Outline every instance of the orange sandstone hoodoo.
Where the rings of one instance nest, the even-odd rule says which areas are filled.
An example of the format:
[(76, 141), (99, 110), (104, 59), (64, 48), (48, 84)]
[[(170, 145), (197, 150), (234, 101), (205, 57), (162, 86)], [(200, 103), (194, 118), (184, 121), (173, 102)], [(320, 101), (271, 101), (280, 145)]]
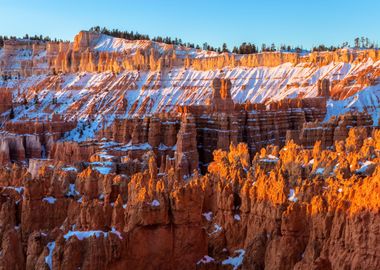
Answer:
[(243, 55), (210, 52), (150, 41), (134, 41), (116, 38), (93, 32), (81, 31), (72, 42), (48, 42), (25, 40), (6, 40), (0, 56), (0, 269), (97, 269), (332, 269), (380, 269), (380, 198), (380, 166), (379, 95), (380, 55), (378, 50), (357, 50), (351, 49), (303, 54), (288, 52), (277, 52)]

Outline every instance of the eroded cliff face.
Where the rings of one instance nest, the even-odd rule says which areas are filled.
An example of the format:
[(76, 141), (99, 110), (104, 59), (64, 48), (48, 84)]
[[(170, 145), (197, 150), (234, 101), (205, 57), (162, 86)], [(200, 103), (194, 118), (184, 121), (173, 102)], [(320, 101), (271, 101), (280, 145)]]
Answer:
[(148, 117), (119, 120), (98, 134), (98, 140), (82, 142), (57, 140), (71, 124), (73, 128), (77, 123), (69, 123), (56, 116), (42, 125), (37, 122), (33, 125), (14, 122), (7, 122), (1, 148), (2, 166), (0, 172), (1, 257), (0, 269), (32, 269), (158, 269), (327, 269), (356, 268), (377, 269), (380, 265), (380, 258), (377, 254), (378, 244), (379, 201), (376, 193), (379, 186), (380, 133), (373, 125), (371, 117), (365, 113), (349, 113), (324, 123), (326, 94), (315, 98), (293, 99), (270, 103), (268, 108), (262, 104), (234, 104), (230, 95), (231, 83), (228, 79), (215, 79), (212, 85), (213, 93), (208, 105), (178, 107), (178, 113), (162, 113)]
[[(164, 107), (175, 105), (157, 99), (157, 95), (148, 92), (143, 95), (145, 102), (136, 104), (132, 97), (127, 98), (127, 103), (119, 104), (125, 97), (130, 95), (124, 90), (159, 90), (167, 88), (171, 92), (179, 92), (182, 100), (173, 100), (174, 103), (197, 104), (205, 103), (211, 93), (205, 89), (214, 78), (222, 75), (231, 80), (234, 88), (231, 94), (235, 101), (242, 103), (248, 101), (254, 103), (266, 101), (270, 99), (279, 100), (286, 97), (317, 97), (318, 80), (330, 79), (331, 97), (335, 100), (349, 98), (366, 88), (378, 85), (380, 50), (360, 50), (346, 49), (333, 52), (315, 52), (304, 54), (288, 52), (277, 52), (243, 55), (227, 53), (220, 54), (212, 52), (148, 41), (134, 41), (111, 37), (92, 32), (81, 31), (72, 42), (42, 42), (27, 40), (13, 40), (5, 41), (4, 47), (0, 52), (0, 73), (6, 83), (2, 83), (5, 89), (10, 89), (18, 93), (18, 102), (33, 100), (36, 94), (41, 99), (47, 99), (43, 90), (79, 90), (83, 89), (117, 91), (119, 113), (125, 113), (125, 108), (138, 107), (128, 113), (148, 114), (153, 106), (163, 112)], [(82, 96), (81, 102), (86, 102), (86, 96)], [(78, 74), (74, 79), (71, 74)], [(197, 92), (196, 96), (190, 92)], [(56, 106), (61, 103), (57, 100)]]
[(126, 269), (229, 269), (234, 267), (244, 269), (376, 269), (380, 268), (378, 225), (379, 221), (379, 148), (380, 142), (379, 131), (374, 131), (370, 137), (362, 137), (360, 129), (351, 129), (346, 141), (339, 141), (335, 151), (322, 149), (319, 141), (312, 149), (306, 149), (289, 141), (282, 150), (272, 145), (262, 149), (252, 160), (246, 144), (231, 145), (229, 151), (217, 150), (205, 176), (194, 174), (185, 181), (177, 178), (173, 168), (160, 172), (154, 153), (150, 152), (134, 165), (139, 167), (139, 172), (127, 174), (105, 173), (98, 165), (78, 164), (74, 167), (42, 165), (34, 177), (21, 166), (15, 165), (11, 168), (4, 167), (0, 173), (1, 191), (1, 224), (0, 229), (2, 269)]
[(295, 65), (303, 63), (325, 66), (333, 62), (353, 63), (371, 59), (375, 62), (380, 60), (379, 50), (373, 49), (358, 51), (346, 49), (329, 52), (314, 52), (306, 55), (293, 52), (266, 52), (257, 54), (241, 55), (226, 53), (221, 54), (174, 45), (164, 44), (145, 40), (133, 41), (111, 37), (94, 32), (80, 31), (75, 37), (73, 42), (46, 42), (26, 40), (13, 40), (5, 41), (2, 55), (1, 70), (9, 74), (17, 74), (23, 76), (27, 76), (49, 72), (75, 72), (79, 71), (96, 72), (102, 72), (106, 71), (119, 72), (126, 70), (159, 70), (167, 68), (176, 68), (180, 67), (191, 68), (198, 70), (211, 70), (220, 69), (227, 66), (235, 67), (239, 66), (250, 67), (257, 67), (262, 66), (273, 67), (288, 63)]
[(380, 153), (379, 112), (379, 50), (347, 50), (299, 55), (295, 53), (268, 53), (248, 55), (220, 54), (148, 41), (131, 41), (83, 31), (78, 34), (72, 43), (40, 43), (27, 40), (7, 41), (0, 55), (0, 269), (340, 269), (380, 269), (379, 244), (379, 169)]

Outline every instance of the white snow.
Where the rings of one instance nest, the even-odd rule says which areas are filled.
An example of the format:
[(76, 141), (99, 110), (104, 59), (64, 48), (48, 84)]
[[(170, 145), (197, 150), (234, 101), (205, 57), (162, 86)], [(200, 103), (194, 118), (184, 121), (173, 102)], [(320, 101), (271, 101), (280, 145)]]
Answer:
[(144, 49), (148, 47), (152, 44), (158, 47), (162, 47), (161, 52), (165, 46), (165, 44), (161, 43), (152, 42), (147, 40), (129, 40), (121, 38), (118, 38), (102, 34), (98, 40), (95, 40), (95, 44), (93, 46), (94, 49), (98, 51), (117, 52), (127, 52), (131, 55), (135, 53), (138, 49)]
[(111, 147), (119, 145), (119, 143), (112, 141), (104, 141), (108, 139), (105, 138), (102, 138), (101, 147), (99, 148), (103, 149), (107, 149)]
[(56, 198), (52, 197), (53, 196), (49, 196), (42, 199), (45, 203), (46, 202), (50, 204), (54, 204), (56, 202)]
[(158, 200), (154, 199), (150, 204), (152, 205), (150, 206), (156, 207), (160, 206), (160, 202)]
[(120, 232), (115, 229), (113, 226), (111, 232), (112, 233), (118, 236), (120, 238), (118, 239), (123, 239), (123, 238)]
[(69, 184), (69, 189), (67, 193), (65, 194), (68, 196), (75, 196), (80, 194), (76, 189), (75, 184)]
[[(176, 145), (175, 145), (171, 147), (167, 146), (162, 143), (161, 142), (158, 148), (158, 150), (162, 151), (171, 150), (175, 151), (176, 149)], [(164, 124), (163, 122), (162, 124)]]
[(263, 158), (259, 160), (265, 162), (270, 163), (277, 163), (279, 159), (264, 158)]
[(240, 215), (236, 214), (234, 216), (234, 220), (238, 221), (242, 220), (241, 219)]
[(15, 190), (17, 193), (22, 194), (24, 190), (24, 187), (17, 187), (11, 186), (7, 186), (5, 187), (1, 187), (4, 189), (8, 189)]
[(94, 236), (97, 238), (103, 236), (103, 237), (107, 237), (107, 233), (102, 231), (97, 230), (94, 230), (90, 231), (70, 231), (64, 235), (65, 240), (67, 240), (71, 238), (72, 236), (76, 236), (79, 240), (81, 240)]
[(77, 240), (81, 240), (95, 236), (97, 238), (98, 238), (102, 236), (106, 238), (107, 236), (108, 238), (108, 233), (111, 233), (116, 235), (120, 238), (118, 239), (123, 239), (120, 232), (118, 231), (113, 227), (112, 226), (112, 230), (110, 232), (106, 232), (98, 230), (82, 231), (70, 231), (64, 235), (65, 240), (67, 240), (71, 238), (73, 236), (75, 236), (79, 239)]
[(376, 164), (372, 161), (366, 161), (360, 165), (362, 166), (357, 170), (356, 169), (356, 173), (357, 173), (361, 174), (366, 172), (368, 168), (374, 164)]
[(132, 143), (128, 143), (130, 144), (126, 144), (126, 145), (114, 148), (116, 150), (121, 151), (125, 151), (142, 150), (151, 150), (152, 148), (150, 144), (148, 143), (139, 144), (135, 145), (132, 145)]
[(211, 262), (215, 261), (214, 258), (211, 257), (207, 255), (206, 255), (196, 263), (198, 264), (196, 265), (201, 264), (207, 264)]
[(334, 171), (338, 169), (340, 165), (338, 162), (334, 167), (333, 171), (334, 169)]
[(76, 172), (78, 170), (74, 167), (65, 167), (61, 169), (64, 171)]
[(318, 169), (314, 172), (317, 174), (323, 174), (325, 170), (325, 168), (316, 168)]
[(326, 122), (330, 117), (342, 114), (351, 111), (356, 111), (362, 112), (365, 110), (372, 116), (373, 124), (376, 127), (380, 118), (380, 84), (378, 84), (374, 86), (369, 86), (360, 91), (352, 96), (347, 98), (343, 100), (332, 100), (330, 99), (327, 103), (327, 113), (325, 119)]
[(233, 270), (237, 270), (242, 264), (244, 258), (245, 252), (245, 250), (243, 249), (237, 249), (239, 250), (235, 250), (235, 254), (236, 253), (239, 255), (236, 257), (227, 257), (229, 258), (223, 261), (222, 260), (222, 265), (231, 265), (233, 268)]
[(117, 52), (122, 52), (132, 48), (132, 47), (134, 43), (129, 41), (125, 39), (117, 38), (105, 35), (101, 35), (94, 47), (94, 49), (98, 51)]
[(112, 155), (106, 154), (106, 152), (100, 152), (102, 153), (98, 153), (97, 156), (101, 158), (102, 160), (106, 160), (113, 161), (111, 160), (115, 157)]
[[(24, 120), (45, 119), (52, 116), (52, 112), (61, 114), (66, 121), (77, 121), (77, 127), (65, 134), (65, 140), (72, 140), (80, 142), (95, 138), (98, 131), (103, 128), (109, 127), (116, 118), (130, 118), (143, 114), (149, 115), (160, 112), (166, 112), (172, 110), (178, 105), (204, 105), (212, 93), (210, 85), (213, 78), (217, 77), (221, 74), (232, 81), (231, 95), (234, 101), (240, 103), (249, 101), (253, 103), (268, 101), (275, 101), (290, 97), (295, 97), (302, 93), (304, 97), (315, 97), (317, 93), (316, 82), (320, 79), (340, 80), (357, 74), (372, 66), (378, 68), (380, 61), (375, 63), (369, 58), (368, 61), (358, 61), (354, 63), (332, 62), (326, 66), (313, 65), (302, 63), (295, 65), (288, 63), (273, 67), (225, 67), (221, 70), (213, 70), (203, 71), (190, 68), (174, 67), (169, 72), (151, 71), (124, 71), (117, 74), (110, 72), (82, 72), (59, 75), (59, 89), (54, 88), (55, 82), (46, 84), (42, 90), (37, 93), (31, 87), (39, 84), (44, 85), (44, 80), (51, 78), (47, 74), (30, 76), (19, 80), (11, 79), (6, 82), (0, 78), (1, 87), (14, 87), (14, 103), (22, 103), (24, 94), (28, 102), (28, 106), (15, 106), (15, 121)], [(215, 53), (146, 41), (131, 41), (102, 35), (91, 45), (94, 50), (125, 53), (133, 55), (138, 49), (152, 47), (160, 53), (172, 51), (179, 57), (191, 57), (198, 58), (215, 56)], [(327, 113), (325, 121), (334, 115), (338, 115), (353, 110), (362, 111), (366, 109), (372, 116), (375, 126), (378, 122), (380, 113), (379, 105), (380, 95), (380, 84), (363, 88), (354, 95), (343, 100), (329, 100), (327, 104)], [(47, 64), (46, 52), (41, 52), (33, 56), (30, 50), (17, 52), (11, 59), (9, 69), (19, 68), (19, 59), (44, 61), (38, 66), (45, 69)], [(151, 149), (150, 144), (134, 145), (129, 144), (121, 147), (120, 151), (145, 150)], [(127, 101), (126, 111), (118, 112), (122, 105), (123, 100)], [(33, 102), (36, 94), (40, 103), (37, 107)], [(266, 161), (274, 163), (274, 157), (268, 157)], [(134, 113), (130, 112), (132, 106), (136, 106)], [(160, 145), (160, 149), (167, 149), (166, 145)], [(53, 104), (52, 99), (57, 98), (57, 104)], [(91, 112), (96, 112), (95, 118)]]
[(214, 230), (210, 233), (209, 234), (210, 236), (219, 232), (222, 231), (222, 227), (220, 225), (216, 224), (214, 224)]
[(279, 160), (279, 158), (273, 155), (270, 154), (268, 155), (264, 158), (259, 159), (264, 162), (271, 163), (277, 163)]
[(105, 175), (110, 173), (112, 169), (109, 167), (104, 167), (98, 166), (93, 168), (96, 170), (101, 174)]
[(213, 213), (210, 211), (211, 212), (206, 212), (202, 214), (205, 218), (207, 221), (211, 221), (213, 217)]
[(298, 198), (296, 198), (294, 189), (290, 189), (290, 192), (288, 198), (289, 201), (296, 202), (298, 201)]
[(52, 242), (49, 242), (47, 245), (47, 247), (49, 251), (48, 257), (47, 255), (45, 258), (45, 262), (48, 266), (50, 270), (54, 269), (52, 267), (52, 257), (55, 246), (55, 241)]

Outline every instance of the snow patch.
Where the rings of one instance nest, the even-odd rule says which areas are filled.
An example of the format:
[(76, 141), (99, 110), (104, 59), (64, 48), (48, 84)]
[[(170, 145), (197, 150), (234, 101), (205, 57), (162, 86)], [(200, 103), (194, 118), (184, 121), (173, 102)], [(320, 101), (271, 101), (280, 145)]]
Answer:
[(314, 173), (319, 174), (323, 174), (325, 170), (325, 168), (317, 168), (316, 172)]
[(236, 253), (239, 255), (236, 257), (227, 257), (229, 258), (223, 261), (222, 260), (222, 265), (231, 265), (233, 268), (233, 270), (237, 270), (242, 264), (244, 258), (245, 252), (245, 250), (243, 249), (237, 249), (239, 250), (235, 250), (235, 254)]
[(160, 202), (158, 200), (154, 199), (150, 204), (151, 206), (156, 207), (160, 206)]
[(118, 236), (120, 238), (118, 239), (123, 239), (123, 237), (122, 237), (120, 232), (115, 229), (115, 227), (112, 227), (111, 233), (112, 233)]
[(48, 257), (47, 255), (45, 258), (45, 262), (48, 266), (50, 270), (52, 270), (53, 269), (52, 264), (52, 257), (55, 246), (55, 241), (51, 242), (50, 241), (47, 245), (47, 247), (49, 251)]
[(69, 184), (69, 189), (67, 193), (65, 194), (68, 196), (75, 196), (80, 194), (76, 189), (75, 184)]
[(371, 116), (373, 121), (373, 125), (376, 127), (380, 118), (380, 107), (379, 103), (380, 97), (380, 84), (378, 84), (374, 86), (369, 86), (358, 92), (352, 96), (342, 100), (333, 100), (331, 99), (327, 101), (327, 112), (325, 117), (325, 121), (329, 120), (333, 116), (340, 115), (350, 111), (357, 111), (362, 112), (366, 110)]
[(45, 203), (46, 202), (50, 204), (54, 204), (55, 203), (57, 199), (51, 196), (49, 196), (42, 199)]
[(148, 143), (139, 144), (135, 145), (132, 145), (132, 143), (131, 143), (115, 148), (114, 149), (114, 150), (121, 151), (125, 151), (142, 150), (151, 150), (152, 148), (152, 146)]
[(289, 192), (288, 200), (293, 202), (297, 202), (298, 200), (295, 195), (295, 193), (294, 189), (290, 189), (290, 194)]
[(74, 167), (65, 167), (61, 169), (63, 170), (61, 171), (73, 172), (77, 172), (77, 169)]
[(211, 262), (214, 262), (215, 261), (214, 258), (211, 257), (207, 255), (206, 255), (196, 263), (198, 264), (196, 265), (203, 264), (207, 264)]
[(360, 165), (362, 166), (357, 170), (356, 169), (356, 173), (361, 174), (365, 173), (374, 163), (375, 165), (375, 162), (370, 161), (366, 161)]
[(110, 173), (112, 169), (109, 167), (102, 167), (98, 166), (93, 168), (96, 170), (101, 174), (106, 175)]
[(205, 218), (207, 221), (211, 221), (213, 217), (213, 213), (210, 211), (211, 212), (206, 212), (202, 214)]
[(96, 230), (92, 230), (94, 231), (70, 231), (64, 235), (65, 240), (67, 240), (71, 238), (72, 236), (76, 236), (79, 240), (81, 240), (95, 236), (97, 238), (102, 237), (100, 236), (107, 237), (107, 233), (102, 231)]
[(64, 237), (66, 241), (72, 237), (73, 236), (75, 236), (79, 239), (77, 240), (81, 240), (95, 236), (97, 238), (101, 237), (102, 236), (106, 238), (107, 238), (109, 233), (111, 233), (117, 235), (119, 239), (123, 239), (121, 233), (118, 231), (113, 227), (112, 226), (112, 230), (110, 232), (106, 232), (98, 230), (86, 231), (70, 231), (64, 235)]
[(222, 227), (220, 225), (216, 224), (214, 224), (214, 230), (210, 233), (208, 234), (211, 235), (216, 234), (217, 233), (221, 231), (222, 231)]
[(22, 194), (24, 190), (24, 187), (17, 187), (11, 186), (7, 186), (5, 187), (1, 187), (4, 189), (8, 189), (15, 190), (17, 193)]

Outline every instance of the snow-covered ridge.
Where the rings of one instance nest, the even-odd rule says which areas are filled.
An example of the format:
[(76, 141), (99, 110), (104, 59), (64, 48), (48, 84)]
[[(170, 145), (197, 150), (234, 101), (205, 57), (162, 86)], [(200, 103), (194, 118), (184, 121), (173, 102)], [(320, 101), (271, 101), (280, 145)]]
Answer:
[[(212, 80), (217, 77), (224, 77), (230, 79), (232, 83), (231, 95), (235, 103), (257, 103), (281, 100), (285, 98), (308, 97), (315, 97), (317, 93), (317, 81), (324, 78), (334, 81), (354, 76), (370, 66), (378, 67), (379, 63), (370, 59), (364, 62), (352, 63), (332, 63), (322, 66), (299, 64), (295, 66), (291, 64), (285, 64), (275, 67), (259, 67), (251, 68), (239, 67), (205, 71), (181, 68), (172, 69), (167, 72), (153, 71), (125, 71), (115, 75), (111, 72), (93, 73), (87, 72), (56, 75), (35, 75), (20, 79), (9, 79), (5, 81), (0, 77), (0, 86), (13, 89), (14, 102), (21, 105), (25, 96), (29, 103), (28, 106), (15, 106), (15, 121), (39, 118), (44, 120), (51, 117), (53, 113), (58, 113), (66, 119), (79, 121), (78, 125), (85, 127), (84, 131), (91, 137), (95, 132), (105, 125), (110, 125), (115, 118), (128, 118), (138, 115), (151, 114), (159, 112), (172, 111), (178, 105), (199, 105), (206, 104), (211, 96), (212, 91), (210, 85)], [(330, 100), (327, 106), (328, 110), (327, 117), (353, 110), (367, 110), (373, 117), (375, 125), (379, 117), (380, 91), (380, 84), (365, 87), (354, 95), (344, 100)], [(37, 97), (38, 105), (33, 102)]]
[[(230, 79), (232, 84), (231, 93), (234, 103), (267, 103), (288, 98), (305, 98), (317, 96), (317, 82), (322, 79), (327, 79), (333, 84), (348, 78), (353, 81), (339, 90), (353, 93), (343, 100), (329, 100), (327, 106), (327, 114), (326, 118), (352, 110), (367, 111), (371, 114), (376, 126), (379, 120), (380, 88), (380, 80), (363, 83), (359, 79), (367, 76), (376, 76), (380, 71), (380, 61), (375, 61), (371, 58), (365, 58), (360, 61), (349, 62), (339, 61), (332, 61), (326, 64), (303, 62), (296, 64), (288, 62), (273, 66), (231, 66), (202, 70), (193, 67), (175, 66), (167, 67), (161, 70), (130, 70), (95, 72), (77, 72), (69, 71), (56, 74), (49, 72), (28, 73), (4, 77), (0, 75), (0, 87), (10, 89), (13, 94), (15, 121), (35, 119), (47, 120), (55, 113), (60, 115), (66, 120), (78, 121), (78, 128), (84, 132), (83, 137), (90, 138), (100, 129), (111, 124), (115, 118), (127, 118), (157, 113), (174, 111), (178, 105), (201, 105), (208, 104), (212, 91), (210, 86), (213, 79), (219, 77)], [(80, 50), (89, 48), (101, 52), (118, 52), (133, 54), (140, 50), (153, 49), (158, 52), (174, 52), (178, 56), (192, 55), (199, 58), (219, 55), (215, 53), (150, 41), (134, 41), (102, 35), (88, 37), (84, 34), (75, 38), (76, 49)], [(29, 49), (24, 43), (13, 49), (11, 59), (3, 52), (14, 47), (0, 50), (0, 60), (8, 61), (6, 68), (16, 70), (22, 66), (20, 62), (32, 59), (35, 66), (44, 69), (44, 62), (52, 52), (39, 45)], [(75, 130), (67, 136), (75, 141), (79, 139)], [(23, 107), (26, 98), (28, 105)]]
[(146, 40), (131, 40), (109, 36), (102, 34), (92, 42), (91, 46), (95, 51), (104, 52), (112, 52), (127, 53), (133, 55), (138, 49), (144, 50), (149, 48), (153, 48), (157, 52), (160, 54), (173, 50), (175, 54), (179, 57), (183, 57), (188, 56), (193, 58), (214, 57), (219, 54), (216, 52), (186, 47), (185, 46), (173, 45), (152, 41)]
[[(96, 51), (109, 52), (124, 52), (135, 53), (137, 49), (143, 49), (152, 48), (159, 53), (162, 54), (169, 51), (170, 52), (174, 51), (175, 54), (179, 57), (183, 57), (188, 56), (192, 58), (198, 58), (215, 57), (222, 54), (233, 55), (238, 59), (245, 55), (238, 54), (234, 53), (220, 53), (213, 51), (207, 51), (205, 50), (192, 48), (184, 46), (167, 44), (165, 43), (147, 40), (130, 40), (122, 38), (113, 37), (108, 35), (103, 34), (99, 34), (99, 37), (94, 39), (91, 43), (90, 47)], [(302, 57), (308, 56), (313, 52), (306, 50), (302, 50), (300, 53), (294, 50), (288, 51), (280, 50), (273, 53), (289, 54), (296, 54)], [(348, 48), (344, 48), (339, 51), (354, 54), (361, 51), (365, 51), (366, 49), (359, 48), (359, 49)], [(328, 51), (324, 52), (318, 52), (319, 55), (327, 55), (332, 53)], [(271, 52), (264, 52), (262, 53), (255, 53), (258, 54), (274, 54)]]
[(365, 88), (354, 95), (347, 98), (343, 100), (329, 100), (327, 103), (327, 109), (326, 120), (335, 115), (343, 114), (353, 110), (361, 112), (366, 111), (371, 115), (373, 120), (374, 126), (376, 126), (379, 124), (380, 116), (380, 84), (374, 86), (370, 86)]
[[(5, 45), (7, 51), (12, 50), (11, 58), (38, 62), (41, 67), (47, 69), (52, 62), (47, 60), (46, 56), (46, 52), (56, 54), (59, 49), (62, 53), (67, 53), (69, 48), (75, 51), (91, 51), (113, 53), (123, 53), (129, 56), (134, 55), (138, 50), (147, 51), (151, 49), (158, 55), (166, 55), (170, 57), (174, 56), (181, 59), (187, 58), (194, 59), (202, 59), (220, 56), (232, 57), (237, 61), (254, 55), (258, 58), (265, 56), (270, 58), (275, 54), (278, 64), (286, 63), (289, 58), (287, 55), (293, 54), (295, 59), (302, 58), (307, 59), (315, 59), (317, 55), (331, 60), (336, 61), (336, 58), (327, 56), (333, 54), (336, 56), (347, 54), (355, 56), (364, 52), (365, 58), (372, 57), (376, 59), (380, 59), (380, 51), (375, 49), (368, 50), (364, 49), (355, 49), (347, 48), (341, 49), (337, 52), (312, 52), (304, 50), (298, 53), (295, 51), (286, 51), (266, 52), (247, 55), (243, 55), (232, 53), (221, 53), (199, 49), (178, 45), (174, 45), (148, 40), (131, 40), (114, 37), (94, 32), (82, 31), (75, 36), (73, 43), (64, 42), (60, 43), (62, 46), (55, 42), (50, 42), (22, 39), (5, 41)], [(250, 61), (244, 61), (238, 65), (245, 65)], [(10, 71), (16, 67), (7, 67)], [(0, 73), (5, 69), (0, 66)], [(263, 65), (271, 61), (263, 61)], [(1, 49), (0, 51), (0, 59), (2, 58)], [(294, 64), (300, 61), (295, 60)], [(26, 55), (26, 51), (29, 51)], [(253, 65), (257, 66), (257, 63)], [(273, 66), (273, 63), (269, 65)]]

